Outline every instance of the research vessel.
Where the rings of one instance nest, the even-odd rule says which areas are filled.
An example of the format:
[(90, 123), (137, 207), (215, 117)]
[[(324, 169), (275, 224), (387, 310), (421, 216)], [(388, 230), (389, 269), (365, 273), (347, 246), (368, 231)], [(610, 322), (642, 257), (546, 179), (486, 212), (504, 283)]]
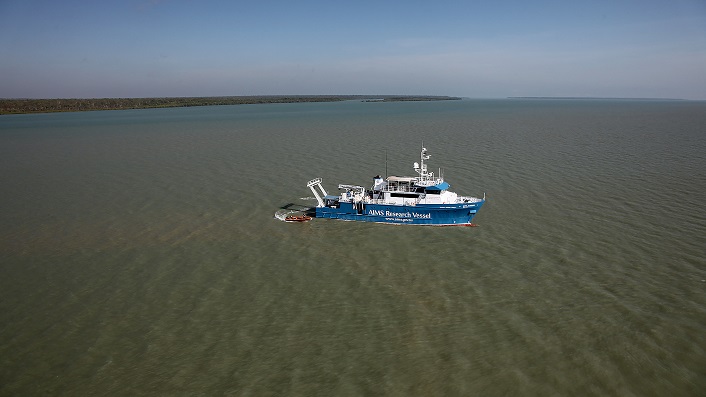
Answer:
[(425, 147), (421, 148), (420, 163), (414, 162), (415, 177), (388, 176), (384, 178), (378, 175), (373, 178), (372, 188), (345, 184), (338, 184), (340, 195), (329, 195), (323, 187), (321, 178), (312, 179), (307, 184), (317, 201), (317, 205), (312, 212), (316, 218), (324, 218), (344, 220), (395, 224), (449, 226), (474, 226), (472, 220), (485, 202), (485, 192), (482, 198), (459, 195), (449, 190), (450, 186), (444, 179), (440, 169), (438, 175), (428, 171), (426, 162), (430, 157)]

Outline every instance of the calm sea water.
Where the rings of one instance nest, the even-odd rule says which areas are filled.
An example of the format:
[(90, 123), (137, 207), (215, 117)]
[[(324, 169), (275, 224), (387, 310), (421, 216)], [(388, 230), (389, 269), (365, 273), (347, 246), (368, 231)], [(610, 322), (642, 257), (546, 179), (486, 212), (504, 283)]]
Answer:
[[(465, 100), (452, 102), (283, 104), (5, 116), (0, 121), (0, 396), (152, 395), (259, 396), (280, 395), (500, 396), (513, 395), (678, 396), (703, 395), (706, 385), (706, 102), (640, 101)], [(474, 220), (478, 228), (443, 228), (378, 225), (316, 219), (303, 225), (280, 222), (272, 216), (282, 205), (292, 202), (313, 205), (306, 181), (320, 176), (330, 192), (340, 183), (370, 185), (372, 176), (384, 173), (386, 150), (389, 174), (410, 175), (423, 140), (431, 155), (430, 168), (442, 167), (453, 190), (465, 195), (487, 195), (488, 201)]]

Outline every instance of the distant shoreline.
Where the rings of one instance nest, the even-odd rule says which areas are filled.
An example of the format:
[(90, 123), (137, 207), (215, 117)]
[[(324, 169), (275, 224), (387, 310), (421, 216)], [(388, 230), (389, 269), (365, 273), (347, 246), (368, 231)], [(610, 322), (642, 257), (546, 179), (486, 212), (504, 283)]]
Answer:
[(537, 96), (519, 96), (515, 97), (506, 97), (509, 99), (529, 99), (552, 100), (620, 100), (643, 101), (688, 101), (687, 99), (669, 98), (641, 98), (619, 97), (569, 97)]
[(235, 96), (213, 97), (173, 97), (151, 98), (104, 98), (82, 99), (0, 99), (0, 115), (42, 113), (94, 111), (108, 110), (145, 109), (183, 107), (231, 105), (279, 103), (318, 102), (333, 102), (351, 100), (360, 100), (370, 102), (461, 100), (461, 97), (439, 96), (385, 95), (304, 95), (298, 96), (274, 95), (272, 96)]

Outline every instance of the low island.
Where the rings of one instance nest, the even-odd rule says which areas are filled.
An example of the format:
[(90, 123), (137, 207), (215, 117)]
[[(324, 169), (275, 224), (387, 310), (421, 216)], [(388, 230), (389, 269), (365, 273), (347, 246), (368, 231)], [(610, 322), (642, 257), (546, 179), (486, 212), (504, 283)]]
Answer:
[(173, 97), (151, 98), (103, 98), (81, 99), (0, 99), (0, 115), (7, 114), (16, 114), (91, 111), (183, 107), (229, 105), (278, 103), (317, 102), (330, 102), (350, 100), (375, 101), (375, 102), (406, 101), (460, 100), (460, 97), (439, 96), (372, 95), (315, 95), (291, 96), (281, 95), (279, 96), (235, 96), (213, 97)]

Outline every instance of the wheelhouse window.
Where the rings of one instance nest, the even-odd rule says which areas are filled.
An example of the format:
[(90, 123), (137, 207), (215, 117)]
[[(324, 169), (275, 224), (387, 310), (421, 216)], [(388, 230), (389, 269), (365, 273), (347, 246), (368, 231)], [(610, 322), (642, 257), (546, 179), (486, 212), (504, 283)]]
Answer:
[(414, 193), (391, 193), (391, 197), (411, 198), (418, 198), (419, 196), (418, 194)]

